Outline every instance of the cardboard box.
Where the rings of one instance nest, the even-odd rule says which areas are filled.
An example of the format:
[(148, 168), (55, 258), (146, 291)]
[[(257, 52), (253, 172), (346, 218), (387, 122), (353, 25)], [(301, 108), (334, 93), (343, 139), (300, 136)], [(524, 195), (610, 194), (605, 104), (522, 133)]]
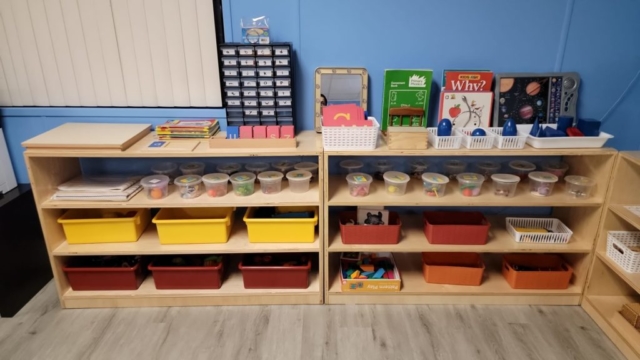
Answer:
[(341, 289), (344, 292), (399, 292), (401, 288), (401, 279), (395, 262), (391, 253), (377, 253), (375, 257), (382, 258), (388, 258), (393, 263), (394, 269), (394, 279), (346, 279), (343, 277), (342, 262), (340, 267)]
[[(426, 127), (427, 125), (429, 102), (431, 94), (432, 76), (432, 70), (385, 70), (383, 96), (382, 131), (386, 131), (389, 126), (411, 126)], [(401, 114), (406, 111), (406, 115)]]

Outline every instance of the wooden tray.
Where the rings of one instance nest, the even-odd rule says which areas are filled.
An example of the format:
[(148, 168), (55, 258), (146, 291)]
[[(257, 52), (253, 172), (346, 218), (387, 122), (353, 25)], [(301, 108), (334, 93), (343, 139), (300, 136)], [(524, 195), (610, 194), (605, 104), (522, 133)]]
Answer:
[(119, 124), (97, 123), (67, 123), (23, 142), (22, 146), (26, 148), (55, 148), (78, 149), (100, 149), (125, 150), (138, 141), (150, 133), (151, 124)]

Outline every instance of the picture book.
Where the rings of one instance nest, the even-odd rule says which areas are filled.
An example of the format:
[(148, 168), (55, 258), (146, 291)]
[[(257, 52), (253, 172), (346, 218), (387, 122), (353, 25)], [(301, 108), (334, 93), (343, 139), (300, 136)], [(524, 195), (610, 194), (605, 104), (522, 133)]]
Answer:
[(433, 70), (423, 69), (425, 70), (385, 70), (383, 96), (383, 104), (381, 130), (385, 132), (389, 126), (406, 126), (427, 127), (428, 112), (432, 81)]
[(493, 92), (489, 91), (485, 92), (471, 92), (441, 91), (439, 119), (446, 118), (450, 119), (454, 128), (457, 127), (461, 128), (468, 127), (491, 127), (493, 96)]
[(442, 90), (457, 91), (469, 91), (480, 92), (491, 91), (493, 79), (493, 72), (486, 70), (443, 70), (442, 86)]
[(218, 122), (216, 119), (202, 120), (182, 120), (176, 119), (174, 120), (170, 120), (164, 123), (157, 126), (155, 130), (167, 131), (171, 130), (184, 129), (189, 129), (206, 130), (218, 126)]

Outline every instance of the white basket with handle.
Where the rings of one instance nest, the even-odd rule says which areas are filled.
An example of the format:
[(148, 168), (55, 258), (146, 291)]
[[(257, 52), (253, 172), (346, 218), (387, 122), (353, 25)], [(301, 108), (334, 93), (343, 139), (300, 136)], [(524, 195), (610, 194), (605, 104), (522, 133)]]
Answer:
[[(552, 218), (512, 218), (508, 217), (506, 220), (507, 230), (514, 238), (516, 242), (531, 243), (564, 244), (568, 243), (573, 233), (570, 229), (559, 220)], [(521, 232), (516, 229), (519, 228), (544, 229), (551, 231), (546, 233), (530, 232)]]
[(462, 135), (460, 135), (455, 132), (453, 132), (451, 136), (437, 136), (437, 128), (433, 127), (431, 128), (427, 128), (428, 132), (428, 140), (434, 148), (442, 150), (458, 149), (461, 147), (462, 139)]
[(632, 247), (640, 247), (640, 232), (634, 231), (609, 231), (607, 235), (607, 256), (611, 259), (627, 272), (632, 273), (640, 273), (640, 251), (634, 251)]
[(363, 127), (322, 126), (322, 132), (323, 146), (325, 150), (372, 150), (376, 149), (380, 130), (380, 126), (376, 119), (372, 117), (367, 118), (373, 122), (373, 126)]
[(502, 136), (503, 131), (503, 127), (493, 127), (491, 128), (485, 128), (485, 130), (494, 134), (494, 143), (497, 148), (502, 149), (520, 149), (524, 148), (527, 139), (527, 135), (519, 131), (517, 136)]
[(456, 128), (455, 130), (458, 134), (462, 136), (462, 144), (468, 149), (491, 149), (494, 144), (494, 134), (489, 131), (485, 131), (487, 136), (471, 136), (472, 132), (477, 128)]

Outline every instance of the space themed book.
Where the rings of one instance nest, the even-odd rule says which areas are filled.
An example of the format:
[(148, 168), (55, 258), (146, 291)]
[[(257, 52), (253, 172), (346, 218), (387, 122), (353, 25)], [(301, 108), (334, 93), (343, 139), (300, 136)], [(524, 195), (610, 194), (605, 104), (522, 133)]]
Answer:
[(441, 91), (439, 119), (446, 118), (451, 120), (453, 127), (464, 128), (491, 127), (493, 96), (493, 92), (489, 91), (479, 92), (470, 92), (448, 91)]

